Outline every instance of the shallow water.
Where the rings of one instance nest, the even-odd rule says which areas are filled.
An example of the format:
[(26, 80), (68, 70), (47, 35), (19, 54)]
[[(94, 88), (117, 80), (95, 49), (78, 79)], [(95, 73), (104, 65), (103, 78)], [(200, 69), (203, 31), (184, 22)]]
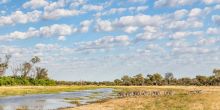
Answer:
[(71, 92), (64, 92), (56, 94), (39, 94), (33, 95), (17, 96), (13, 96), (0, 98), (0, 110), (14, 110), (18, 109), (27, 110), (54, 110), (54, 109), (70, 107), (74, 107), (77, 105), (70, 102), (74, 100), (65, 100), (65, 98), (71, 98), (80, 102), (80, 104), (88, 104), (89, 102), (107, 98), (109, 98), (113, 97), (113, 90), (109, 88), (101, 88), (103, 89), (87, 90)]

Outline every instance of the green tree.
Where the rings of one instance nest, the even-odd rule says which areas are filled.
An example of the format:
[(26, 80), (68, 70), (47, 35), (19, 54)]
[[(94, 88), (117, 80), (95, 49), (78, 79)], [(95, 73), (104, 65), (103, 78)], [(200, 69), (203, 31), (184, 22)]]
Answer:
[(122, 84), (128, 86), (132, 84), (131, 82), (131, 78), (127, 75), (126, 75), (121, 78), (122, 82)]
[(192, 83), (192, 79), (187, 77), (183, 78), (178, 79), (178, 84), (183, 85), (191, 85)]
[(199, 85), (207, 85), (208, 77), (199, 75), (197, 76), (196, 77), (197, 82), (198, 80)]
[(161, 85), (163, 78), (159, 73), (156, 73), (152, 75), (148, 75), (148, 77), (154, 85)]
[(143, 85), (144, 85), (145, 78), (144, 80), (143, 74), (137, 74), (139, 75), (135, 75), (132, 79), (135, 81), (133, 81), (134, 83), (132, 84), (136, 85), (140, 85), (138, 86)]
[(123, 82), (119, 79), (115, 79), (114, 81), (115, 85), (121, 85), (122, 83)]

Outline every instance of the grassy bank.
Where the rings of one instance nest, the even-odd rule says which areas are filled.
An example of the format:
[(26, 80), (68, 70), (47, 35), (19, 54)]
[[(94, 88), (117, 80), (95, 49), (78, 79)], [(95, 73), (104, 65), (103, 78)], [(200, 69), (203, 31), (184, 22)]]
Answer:
[(19, 95), (32, 94), (44, 94), (51, 93), (66, 92), (71, 91), (84, 90), (91, 89), (102, 88), (106, 86), (0, 86), (0, 97), (7, 96)]
[[(88, 105), (81, 106), (74, 108), (70, 109), (73, 110), (124, 110), (220, 110), (220, 101), (219, 103), (220, 97), (220, 87), (209, 87), (201, 86), (203, 87), (187, 86), (157, 86), (141, 87), (134, 86), (130, 87), (113, 87), (116, 88), (123, 90), (121, 91), (126, 91), (149, 90), (162, 90), (160, 91), (167, 90), (171, 90), (175, 91), (175, 95), (171, 96), (145, 96), (127, 97), (123, 98), (113, 99), (102, 101)], [(194, 90), (202, 90), (202, 94), (187, 94), (188, 92)]]

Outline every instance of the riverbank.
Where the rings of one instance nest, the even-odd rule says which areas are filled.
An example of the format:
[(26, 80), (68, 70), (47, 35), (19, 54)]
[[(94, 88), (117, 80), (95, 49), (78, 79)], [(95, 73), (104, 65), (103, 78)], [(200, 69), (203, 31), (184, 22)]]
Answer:
[[(141, 87), (133, 86), (131, 87), (116, 87), (114, 88), (119, 88), (123, 91), (134, 91), (141, 90), (139, 91), (146, 90), (157, 90), (161, 91), (166, 90), (171, 90), (175, 92), (176, 93), (172, 96), (142, 96), (128, 97), (112, 99), (101, 101), (87, 105), (80, 106), (73, 108), (68, 108), (63, 110), (138, 110), (147, 110), (145, 109), (152, 110), (157, 110), (161, 109), (166, 110), (220, 110), (220, 101), (219, 103), (220, 97), (220, 87), (215, 86), (209, 87), (201, 86), (203, 87), (193, 86), (157, 86)], [(191, 91), (195, 91), (193, 90), (201, 90), (202, 92), (198, 94), (187, 94)]]
[(0, 97), (9, 96), (21, 95), (32, 94), (47, 94), (51, 93), (68, 92), (82, 90), (96, 89), (99, 88), (106, 88), (106, 86), (0, 86)]
[[(169, 90), (174, 91), (175, 94), (171, 96), (138, 96), (118, 98), (112, 99), (102, 100), (94, 102), (91, 102), (91, 104), (85, 105), (77, 104), (80, 106), (73, 108), (67, 108), (63, 110), (67, 110), (103, 110), (136, 110), (134, 109), (143, 110), (147, 109), (154, 110), (160, 109), (169, 110), (205, 110), (220, 110), (220, 87), (218, 86), (9, 86), (7, 87), (0, 87), (0, 95), (1, 97), (6, 96), (23, 95), (30, 94), (46, 94), (50, 93), (69, 92), (74, 91), (94, 89), (101, 88), (112, 88), (116, 90), (117, 91), (123, 92), (140, 91), (164, 91)], [(202, 92), (198, 94), (187, 94), (191, 91), (195, 91), (193, 90), (201, 90)], [(78, 104), (78, 102), (75, 97), (74, 99)], [(65, 98), (69, 100), (72, 98)]]

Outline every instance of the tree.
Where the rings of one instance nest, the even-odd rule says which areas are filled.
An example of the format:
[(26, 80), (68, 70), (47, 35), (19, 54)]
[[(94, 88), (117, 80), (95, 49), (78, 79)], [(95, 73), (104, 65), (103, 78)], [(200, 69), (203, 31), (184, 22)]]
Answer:
[(1, 63), (1, 58), (0, 61), (0, 76), (4, 75), (7, 69), (8, 69), (8, 65), (10, 58), (11, 60), (11, 55), (5, 55), (5, 61)]
[(36, 67), (36, 79), (48, 79), (48, 70), (46, 68)]
[(25, 62), (22, 66), (22, 75), (25, 79), (27, 77), (31, 70), (32, 66), (29, 62)]
[(133, 81), (134, 83), (132, 84), (137, 85), (144, 85), (144, 82), (145, 80), (142, 74), (137, 74), (139, 75), (135, 75), (132, 79), (135, 81)]
[(19, 72), (21, 72), (21, 66), (19, 65), (20, 66), (16, 65), (12, 65), (14, 66), (11, 66), (11, 70), (13, 74), (13, 76), (18, 76)]
[(121, 85), (122, 83), (123, 82), (119, 79), (115, 79), (114, 81), (115, 85)]
[(198, 80), (199, 85), (207, 85), (208, 77), (199, 75), (197, 76), (196, 77), (197, 82)]
[(40, 62), (41, 61), (39, 57), (35, 56), (31, 59), (32, 64), (35, 64)]
[[(22, 76), (25, 78), (29, 75), (32, 69), (36, 63), (40, 62), (40, 58), (36, 56), (35, 56), (29, 61), (31, 62), (25, 62), (22, 67)], [(36, 74), (37, 76), (37, 73)]]
[(121, 78), (123, 85), (127, 85), (128, 86), (132, 84), (131, 82), (131, 78), (127, 75), (126, 75)]
[(160, 85), (163, 79), (163, 77), (158, 73), (156, 73), (152, 75), (148, 75), (148, 77), (154, 85)]
[(165, 73), (165, 81), (166, 81), (169, 86), (171, 82), (174, 78), (174, 77), (173, 73)]
[(178, 83), (182, 85), (191, 85), (192, 83), (192, 79), (187, 77), (183, 78), (178, 79)]
[(220, 77), (220, 70), (218, 69), (214, 69), (213, 72), (216, 78)]

